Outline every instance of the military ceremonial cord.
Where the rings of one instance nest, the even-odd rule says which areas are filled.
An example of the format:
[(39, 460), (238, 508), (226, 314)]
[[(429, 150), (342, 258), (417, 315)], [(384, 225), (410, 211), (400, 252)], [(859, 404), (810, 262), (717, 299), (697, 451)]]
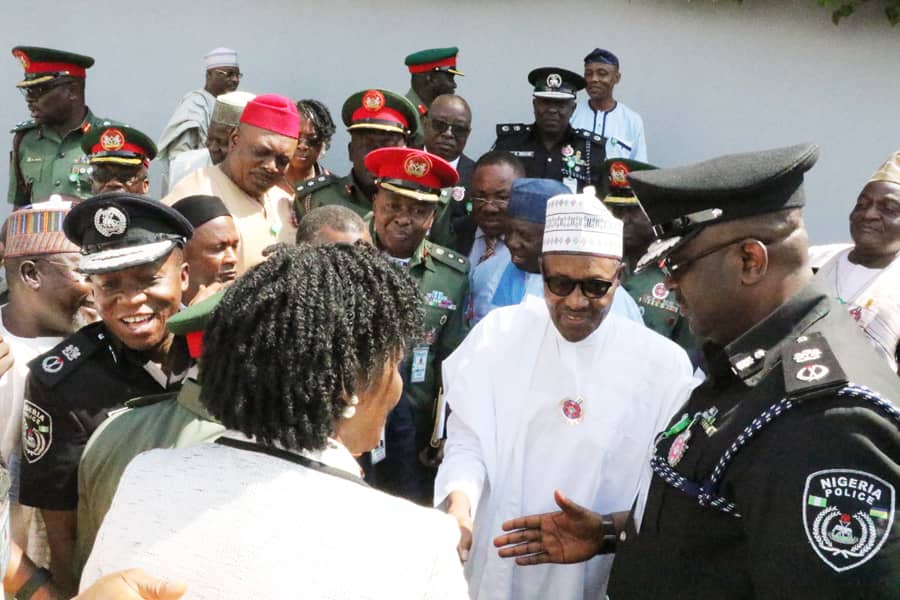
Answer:
[[(738, 452), (762, 429), (780, 415), (797, 405), (797, 400), (786, 397), (772, 405), (755, 418), (739, 435), (719, 459), (710, 477), (699, 483), (685, 477), (672, 468), (664, 458), (654, 453), (649, 464), (656, 475), (676, 489), (696, 498), (699, 505), (712, 507), (738, 518), (742, 517), (735, 504), (718, 494), (718, 487), (727, 469)], [(900, 427), (900, 410), (889, 401), (866, 386), (851, 383), (837, 391), (838, 397), (846, 397), (868, 401), (884, 412)]]

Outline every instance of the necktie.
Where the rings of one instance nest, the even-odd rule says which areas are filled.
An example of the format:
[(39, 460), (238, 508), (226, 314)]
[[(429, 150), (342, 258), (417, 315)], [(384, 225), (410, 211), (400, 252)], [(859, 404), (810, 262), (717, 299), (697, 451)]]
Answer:
[(494, 237), (484, 236), (485, 245), (485, 249), (478, 261), (478, 264), (480, 264), (494, 255), (495, 253), (497, 239)]

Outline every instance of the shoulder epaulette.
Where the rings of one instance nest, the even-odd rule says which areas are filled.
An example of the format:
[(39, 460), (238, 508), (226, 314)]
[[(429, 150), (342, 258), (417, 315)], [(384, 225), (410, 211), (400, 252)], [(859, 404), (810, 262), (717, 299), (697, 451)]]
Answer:
[(298, 184), (295, 189), (297, 196), (304, 196), (331, 185), (339, 180), (340, 178), (330, 173), (326, 175), (320, 175)]
[(28, 363), (31, 374), (48, 388), (56, 385), (77, 369), (83, 361), (107, 345), (107, 338), (108, 334), (101, 322), (85, 327), (66, 338), (51, 350), (37, 357)]
[(179, 391), (170, 391), (165, 393), (140, 396), (129, 400), (125, 402), (125, 407), (129, 409), (153, 405), (168, 400), (173, 400), (177, 398)]
[(430, 256), (439, 262), (445, 264), (462, 273), (467, 274), (469, 270), (469, 262), (466, 257), (456, 252), (432, 242), (426, 241), (426, 246)]
[(501, 137), (531, 131), (531, 125), (519, 123), (496, 124), (496, 136)]
[(37, 127), (38, 123), (34, 120), (27, 120), (16, 124), (10, 131), (10, 133), (16, 133), (22, 131), (26, 131), (33, 128)]
[(600, 145), (604, 145), (604, 140), (603, 136), (598, 135), (589, 130), (581, 129), (573, 129), (576, 136), (589, 140), (593, 143)]
[(794, 341), (785, 345), (781, 355), (786, 395), (792, 398), (804, 398), (836, 390), (848, 384), (847, 377), (824, 336), (820, 333), (815, 332), (801, 335)]

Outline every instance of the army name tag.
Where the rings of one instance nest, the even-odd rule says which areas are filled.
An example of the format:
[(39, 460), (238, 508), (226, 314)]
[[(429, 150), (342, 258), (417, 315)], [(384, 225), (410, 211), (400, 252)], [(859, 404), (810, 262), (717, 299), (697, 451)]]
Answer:
[(425, 381), (428, 354), (429, 350), (429, 346), (416, 346), (413, 350), (410, 379), (411, 383), (421, 383)]

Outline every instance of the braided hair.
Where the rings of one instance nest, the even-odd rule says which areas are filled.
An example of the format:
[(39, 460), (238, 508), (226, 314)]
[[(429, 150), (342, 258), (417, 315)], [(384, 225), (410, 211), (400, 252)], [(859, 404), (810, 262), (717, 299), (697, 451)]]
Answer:
[(200, 369), (203, 385), (200, 399), (212, 415), (229, 429), (237, 430), (265, 444), (277, 443), (292, 450), (323, 448), (349, 397), (379, 380), (390, 361), (399, 359), (422, 333), (424, 313), (416, 282), (403, 270), (384, 259), (374, 248), (365, 244), (335, 245), (285, 247), (240, 277), (221, 299), (206, 329)]
[(318, 137), (323, 141), (324, 148), (327, 150), (330, 146), (331, 140), (336, 130), (335, 124), (327, 107), (320, 101), (313, 99), (304, 99), (297, 102), (297, 106), (298, 112), (310, 121)]

